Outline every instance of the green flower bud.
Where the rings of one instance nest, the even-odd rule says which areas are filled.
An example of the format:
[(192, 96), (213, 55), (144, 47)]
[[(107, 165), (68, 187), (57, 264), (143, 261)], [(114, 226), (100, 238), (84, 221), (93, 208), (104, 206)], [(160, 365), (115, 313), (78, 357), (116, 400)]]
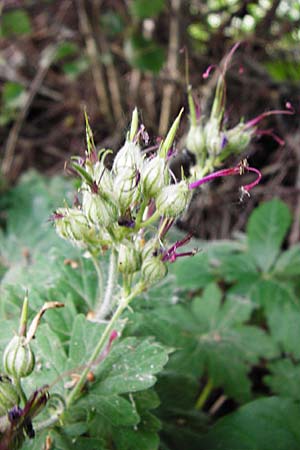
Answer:
[(215, 156), (219, 155), (222, 149), (222, 138), (221, 134), (219, 130), (219, 121), (216, 119), (210, 119), (208, 123), (206, 124), (204, 129), (206, 142), (206, 147), (209, 154), (210, 155)]
[(83, 194), (83, 198), (82, 203), (83, 212), (86, 216), (89, 222), (91, 222), (93, 225), (107, 227), (117, 219), (118, 212), (116, 206), (112, 201), (103, 199), (100, 194), (93, 193), (89, 191), (85, 191)]
[(156, 206), (160, 214), (164, 215), (168, 217), (175, 217), (179, 215), (184, 211), (188, 204), (191, 197), (191, 192), (188, 187), (187, 183), (184, 180), (179, 183), (175, 184), (164, 187), (158, 195), (156, 201)]
[(166, 276), (168, 271), (166, 263), (162, 262), (162, 260), (158, 257), (153, 256), (153, 257), (146, 258), (143, 262), (142, 265), (141, 271), (143, 280), (145, 281), (148, 286), (152, 285), (160, 281)]
[(99, 191), (104, 193), (108, 195), (113, 192), (113, 181), (111, 172), (105, 167), (102, 161), (99, 161), (94, 164), (93, 169), (93, 173), (92, 177), (98, 187), (99, 185)]
[(7, 414), (8, 411), (14, 406), (19, 404), (20, 399), (16, 388), (12, 383), (9, 377), (5, 376), (0, 376), (0, 417)]
[(155, 253), (156, 255), (159, 248), (159, 242), (157, 238), (152, 238), (146, 242), (142, 249), (142, 257), (143, 261), (154, 256)]
[(154, 197), (159, 193), (167, 181), (166, 178), (169, 178), (166, 168), (165, 161), (158, 156), (146, 161), (141, 173), (141, 181), (144, 194), (149, 198)]
[(117, 175), (121, 172), (127, 172), (129, 177), (130, 177), (137, 172), (141, 170), (143, 162), (143, 158), (141, 154), (140, 147), (134, 143), (126, 141), (124, 145), (118, 152), (114, 160), (112, 170), (115, 175)]
[(205, 150), (205, 137), (203, 128), (199, 125), (191, 125), (191, 126), (186, 138), (186, 145), (187, 149), (193, 153), (198, 156), (201, 156), (202, 154)]
[(82, 211), (77, 209), (59, 208), (55, 214), (55, 224), (57, 233), (63, 238), (68, 240), (73, 241), (78, 245), (81, 246), (86, 236), (90, 234), (90, 231), (87, 220), (85, 216)]
[(139, 252), (129, 243), (127, 244), (121, 244), (119, 248), (118, 261), (118, 268), (121, 273), (130, 274), (135, 272), (140, 269), (141, 263), (141, 257)]
[(34, 354), (30, 346), (26, 341), (26, 338), (23, 336), (15, 336), (9, 343), (6, 348), (3, 355), (3, 365), (5, 372), (9, 375), (19, 379), (25, 377), (29, 376), (32, 372), (35, 366), (35, 359)]
[(131, 204), (137, 202), (141, 193), (138, 179), (138, 175), (137, 171), (131, 172), (125, 169), (126, 170), (119, 171), (114, 181), (115, 188), (114, 190), (114, 194), (121, 213), (123, 213), (129, 208)]
[(226, 137), (228, 141), (226, 149), (229, 149), (231, 153), (239, 153), (246, 149), (250, 142), (252, 137), (253, 131), (254, 130), (249, 129), (245, 129), (245, 125), (244, 123), (240, 123), (230, 130), (229, 129), (226, 133)]

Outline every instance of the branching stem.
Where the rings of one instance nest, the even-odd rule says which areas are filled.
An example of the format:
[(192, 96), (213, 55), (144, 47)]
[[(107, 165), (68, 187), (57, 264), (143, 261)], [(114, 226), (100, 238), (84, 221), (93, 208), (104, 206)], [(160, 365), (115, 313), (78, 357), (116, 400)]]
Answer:
[(66, 401), (67, 407), (68, 409), (70, 406), (78, 396), (86, 381), (86, 377), (93, 363), (99, 356), (104, 348), (107, 340), (117, 321), (129, 304), (131, 300), (143, 291), (144, 287), (142, 283), (140, 283), (135, 286), (135, 289), (131, 293), (131, 294), (121, 299), (119, 305), (106, 327), (95, 349), (88, 362), (86, 367), (82, 373), (78, 382), (75, 387), (71, 392), (69, 396)]
[(95, 317), (95, 321), (99, 321), (105, 317), (109, 311), (111, 304), (112, 297), (115, 284), (116, 274), (117, 274), (116, 265), (117, 261), (116, 254), (115, 250), (111, 250), (107, 283), (104, 296), (103, 301), (101, 296), (100, 301), (96, 309)]

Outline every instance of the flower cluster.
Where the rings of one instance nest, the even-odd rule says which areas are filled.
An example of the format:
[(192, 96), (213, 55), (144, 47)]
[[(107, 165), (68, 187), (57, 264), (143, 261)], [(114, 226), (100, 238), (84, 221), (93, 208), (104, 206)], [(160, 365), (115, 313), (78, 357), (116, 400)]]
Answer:
[[(106, 160), (109, 150), (96, 151), (89, 125), (87, 120), (87, 150), (85, 159), (76, 158), (73, 163), (73, 169), (83, 178), (79, 191), (81, 202), (72, 208), (67, 207), (57, 209), (53, 216), (57, 232), (61, 237), (86, 250), (96, 257), (109, 248), (118, 254), (118, 271), (125, 277), (132, 277), (138, 273), (141, 280), (146, 288), (160, 280), (167, 274), (167, 262), (173, 262), (180, 256), (192, 255), (196, 252), (177, 253), (177, 249), (190, 240), (189, 236), (168, 248), (165, 239), (168, 231), (176, 219), (188, 206), (194, 189), (217, 177), (253, 172), (257, 173), (257, 180), (243, 188), (246, 193), (260, 181), (260, 172), (246, 164), (229, 169), (218, 171), (198, 180), (188, 180), (183, 175), (179, 182), (170, 170), (168, 162), (171, 156), (173, 143), (182, 112), (178, 115), (165, 138), (154, 153), (140, 148), (143, 126), (139, 128), (137, 110), (134, 110), (130, 129), (124, 144), (115, 157), (111, 170), (106, 169)], [(152, 226), (158, 220), (158, 227)]]
[(209, 66), (202, 78), (207, 78), (213, 68), (221, 71), (219, 75), (214, 99), (210, 115), (206, 122), (202, 116), (201, 118), (200, 109), (195, 103), (192, 97), (191, 87), (188, 92), (190, 113), (190, 128), (187, 135), (186, 142), (186, 148), (196, 156), (197, 164), (196, 176), (200, 173), (206, 172), (211, 170), (211, 168), (223, 162), (229, 155), (242, 153), (248, 146), (251, 140), (254, 136), (265, 135), (271, 135), (281, 146), (285, 143), (271, 130), (260, 130), (256, 127), (265, 117), (275, 114), (293, 114), (294, 112), (289, 102), (286, 105), (286, 110), (274, 110), (265, 112), (246, 122), (242, 120), (231, 129), (226, 128), (225, 113), (226, 87), (225, 77), (228, 67), (234, 53), (240, 44), (236, 43), (233, 47), (225, 59), (222, 69), (214, 65)]
[[(93, 144), (91, 132), (87, 121), (88, 150), (85, 159), (77, 158), (72, 167), (81, 175), (82, 181), (79, 191), (81, 201), (79, 206), (70, 208), (66, 207), (57, 209), (53, 216), (58, 234), (76, 245), (96, 254), (103, 252), (109, 247), (114, 249), (118, 254), (118, 267), (120, 274), (131, 275), (139, 271), (146, 284), (151, 284), (165, 276), (167, 257), (163, 239), (166, 233), (166, 222), (171, 223), (186, 209), (191, 197), (191, 190), (185, 178), (178, 184), (168, 166), (169, 150), (172, 146), (182, 112), (177, 117), (165, 139), (160, 145), (156, 152), (149, 155), (147, 151), (142, 151), (140, 146), (141, 130), (138, 125), (138, 112), (134, 109), (130, 131), (124, 144), (115, 157), (111, 171), (106, 168), (106, 158), (109, 152), (105, 150), (96, 151)], [(160, 223), (155, 232), (151, 232), (153, 223), (160, 218)]]

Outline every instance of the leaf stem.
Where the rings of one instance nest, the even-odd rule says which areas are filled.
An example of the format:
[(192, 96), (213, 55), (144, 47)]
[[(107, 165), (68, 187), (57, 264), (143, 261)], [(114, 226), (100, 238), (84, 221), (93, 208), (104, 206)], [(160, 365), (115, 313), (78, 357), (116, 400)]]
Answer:
[(138, 283), (133, 291), (128, 296), (121, 299), (119, 304), (115, 312), (106, 327), (97, 345), (88, 362), (86, 367), (82, 373), (78, 382), (70, 394), (66, 401), (67, 408), (71, 407), (70, 406), (78, 396), (86, 380), (86, 377), (93, 363), (98, 357), (105, 345), (106, 341), (110, 334), (116, 322), (127, 307), (132, 299), (144, 290), (144, 286), (142, 283)]
[(196, 402), (195, 407), (196, 410), (201, 410), (205, 404), (213, 388), (213, 382), (211, 378), (208, 378), (208, 379)]
[(98, 321), (104, 318), (108, 314), (111, 304), (111, 300), (114, 288), (116, 275), (117, 274), (116, 265), (117, 262), (116, 253), (112, 248), (110, 256), (108, 275), (107, 283), (103, 300), (102, 302), (102, 297), (96, 309), (95, 316), (95, 321)]

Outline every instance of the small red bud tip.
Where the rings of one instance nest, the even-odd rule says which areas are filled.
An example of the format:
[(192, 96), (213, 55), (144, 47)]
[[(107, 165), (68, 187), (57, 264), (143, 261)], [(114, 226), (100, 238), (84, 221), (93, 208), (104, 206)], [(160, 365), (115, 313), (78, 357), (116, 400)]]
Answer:
[(242, 66), (240, 66), (238, 72), (240, 75), (244, 74), (244, 67)]
[(295, 111), (292, 105), (288, 100), (285, 104), (286, 109), (292, 111), (290, 112), (295, 113)]
[(210, 74), (213, 69), (217, 68), (217, 66), (215, 65), (210, 65), (202, 75), (203, 80), (204, 79), (207, 79), (208, 78)]
[(113, 330), (110, 335), (109, 340), (110, 345), (113, 341), (119, 337), (119, 333), (115, 330)]

